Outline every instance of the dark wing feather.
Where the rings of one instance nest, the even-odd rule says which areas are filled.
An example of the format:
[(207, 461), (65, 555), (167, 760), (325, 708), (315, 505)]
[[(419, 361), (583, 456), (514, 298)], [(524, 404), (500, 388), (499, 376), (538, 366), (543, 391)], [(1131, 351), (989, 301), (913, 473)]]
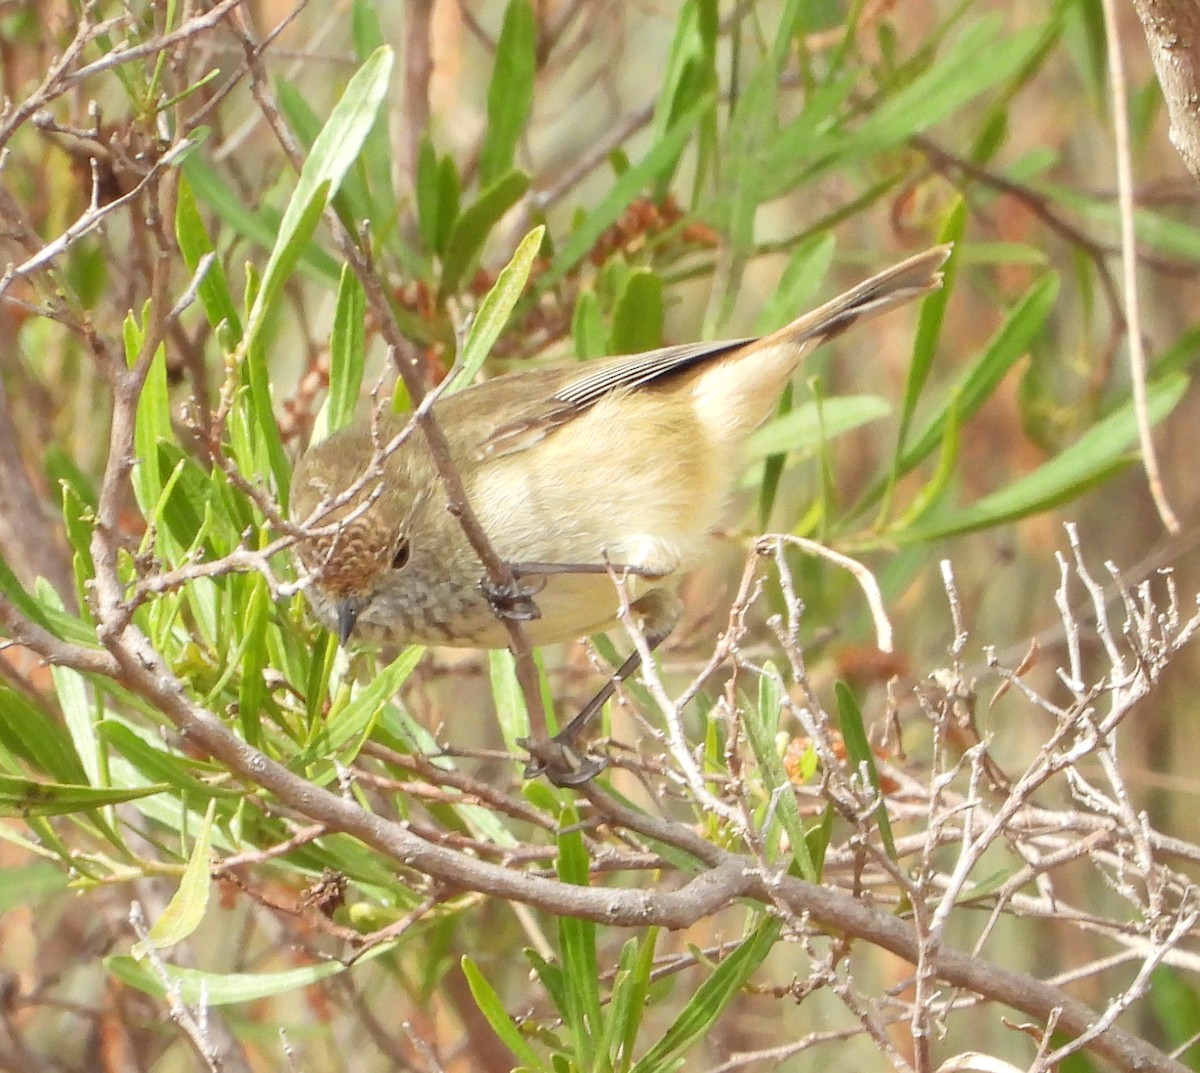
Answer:
[(601, 363), (599, 367), (573, 380), (557, 392), (553, 398), (583, 410), (611, 392), (634, 390), (660, 378), (686, 369), (749, 343), (751, 338), (728, 341), (686, 344), (662, 348)]
[(668, 375), (684, 370), (744, 345), (752, 340), (739, 339), (730, 341), (683, 344), (593, 363), (581, 369), (581, 373), (543, 402), (532, 407), (519, 418), (498, 428), (479, 448), (479, 457), (496, 457), (528, 448), (609, 394), (635, 390)]

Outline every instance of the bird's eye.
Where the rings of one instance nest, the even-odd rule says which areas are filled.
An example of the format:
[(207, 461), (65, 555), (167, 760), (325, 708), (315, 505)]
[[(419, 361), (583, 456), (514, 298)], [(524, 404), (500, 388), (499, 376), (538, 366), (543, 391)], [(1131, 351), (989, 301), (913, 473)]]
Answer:
[(403, 568), (408, 562), (410, 558), (410, 543), (407, 537), (401, 537), (397, 543), (392, 561), (392, 568), (398, 570)]

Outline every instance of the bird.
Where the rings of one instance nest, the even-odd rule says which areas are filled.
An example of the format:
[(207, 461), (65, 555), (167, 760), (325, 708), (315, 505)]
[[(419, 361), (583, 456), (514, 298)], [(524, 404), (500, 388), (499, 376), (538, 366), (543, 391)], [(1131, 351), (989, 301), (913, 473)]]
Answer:
[[(545, 645), (605, 631), (617, 623), (621, 600), (609, 571), (627, 576), (632, 611), (640, 617), (651, 648), (671, 633), (681, 613), (674, 583), (703, 559), (730, 503), (746, 438), (771, 415), (793, 373), (810, 350), (860, 322), (939, 289), (950, 245), (939, 245), (904, 260), (763, 337), (692, 343), (582, 362), (562, 362), (501, 375), (435, 400), (431, 413), (443, 431), (470, 505), (498, 556), (530, 584), (536, 616), (524, 624), (531, 644)], [(295, 547), (309, 582), (305, 591), (317, 617), (347, 643), (496, 648), (508, 646), (511, 637), (477, 554), (451, 510), (429, 443), (406, 414), (384, 413), (351, 424), (308, 448), (294, 468), (290, 516), (307, 533)]]

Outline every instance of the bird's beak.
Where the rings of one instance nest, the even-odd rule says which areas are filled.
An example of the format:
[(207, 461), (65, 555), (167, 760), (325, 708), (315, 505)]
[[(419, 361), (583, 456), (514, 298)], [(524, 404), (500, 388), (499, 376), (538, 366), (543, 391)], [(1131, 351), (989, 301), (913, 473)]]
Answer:
[(340, 644), (345, 647), (351, 635), (363, 605), (362, 601), (351, 596), (338, 602), (336, 610), (337, 624), (337, 632)]

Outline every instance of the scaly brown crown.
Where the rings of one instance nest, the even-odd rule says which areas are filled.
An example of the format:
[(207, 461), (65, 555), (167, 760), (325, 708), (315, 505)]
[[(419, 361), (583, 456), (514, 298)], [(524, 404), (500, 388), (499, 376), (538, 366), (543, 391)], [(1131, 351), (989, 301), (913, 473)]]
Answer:
[[(369, 426), (352, 426), (336, 432), (312, 448), (299, 460), (293, 478), (290, 509), (294, 522), (305, 523), (323, 503), (333, 504), (353, 489), (348, 502), (337, 502), (310, 523), (317, 534), (298, 543), (295, 551), (319, 588), (336, 601), (370, 596), (385, 573), (395, 564), (399, 539), (409, 517), (412, 497), (396, 469), (398, 458), (393, 455), (386, 470), (377, 477), (367, 473), (377, 447)], [(386, 415), (381, 421), (380, 435), (384, 443), (394, 434), (392, 418)], [(321, 533), (335, 526), (337, 531)]]
[(373, 590), (378, 578), (388, 567), (395, 553), (396, 534), (374, 521), (367, 515), (342, 524), (335, 534), (311, 538), (298, 546), (298, 553), (306, 568), (314, 575), (317, 584), (335, 599), (362, 595)]

